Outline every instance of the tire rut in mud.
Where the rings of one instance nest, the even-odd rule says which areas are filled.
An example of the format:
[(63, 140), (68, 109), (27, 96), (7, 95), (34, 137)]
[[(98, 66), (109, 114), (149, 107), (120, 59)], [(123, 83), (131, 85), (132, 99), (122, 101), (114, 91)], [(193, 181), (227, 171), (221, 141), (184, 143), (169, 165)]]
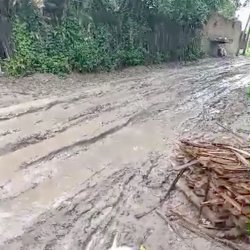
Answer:
[[(163, 160), (161, 155), (153, 154), (143, 163), (143, 168), (139, 164), (136, 166), (124, 166), (119, 169), (108, 170), (109, 166), (84, 183), (82, 189), (74, 196), (64, 201), (59, 207), (44, 214), (30, 227), (26, 229), (23, 235), (14, 239), (8, 241), (4, 244), (10, 248), (21, 247), (25, 249), (60, 249), (62, 246), (70, 249), (85, 249), (89, 243), (94, 244), (103, 239), (103, 247), (107, 247), (110, 243), (109, 238), (119, 227), (128, 226), (135, 218), (136, 208), (141, 201), (141, 193), (147, 193), (148, 199), (153, 202), (148, 204), (149, 207), (157, 203), (158, 199), (151, 197), (150, 190), (156, 193), (156, 188), (151, 189), (150, 184), (156, 181), (165, 185), (165, 178), (160, 171), (151, 177), (152, 172), (158, 165), (159, 159)], [(159, 197), (161, 194), (161, 187), (157, 190)], [(165, 170), (166, 177), (170, 174)], [(145, 233), (146, 227), (141, 234)], [(98, 241), (94, 243), (91, 241)]]
[[(10, 209), (14, 219), (20, 215), (17, 209), (19, 202), (24, 202), (24, 210), (28, 208), (35, 214), (35, 219), (24, 224), (24, 230), (16, 235), (7, 235), (4, 242), (0, 243), (0, 249), (84, 249), (91, 244), (91, 249), (108, 249), (113, 233), (117, 230), (123, 233), (121, 243), (136, 242), (147, 235), (152, 236), (149, 243), (157, 245), (156, 249), (163, 249), (167, 246), (171, 247), (169, 239), (173, 241), (172, 250), (185, 249), (176, 239), (176, 235), (152, 215), (140, 221), (135, 219), (135, 215), (156, 205), (167, 189), (173, 178), (167, 157), (173, 144), (172, 140), (179, 135), (196, 131), (201, 132), (207, 131), (223, 118), (230, 123), (237, 117), (249, 113), (248, 106), (244, 95), (245, 87), (243, 83), (245, 76), (249, 77), (250, 60), (228, 61), (211, 60), (203, 63), (186, 67), (157, 69), (146, 77), (142, 74), (133, 78), (115, 79), (106, 83), (100, 80), (100, 86), (95, 83), (88, 85), (88, 96), (74, 93), (85, 93), (85, 86), (79, 86), (61, 99), (61, 103), (53, 103), (54, 97), (45, 105), (37, 105), (37, 110), (19, 104), (22, 109), (9, 113), (5, 108), (3, 118), (9, 118), (0, 122), (0, 128), (5, 128), (0, 133), (6, 140), (12, 136), (13, 141), (5, 148), (6, 143), (2, 144), (1, 163), (7, 165), (11, 162), (7, 172), (3, 171), (1, 193), (6, 188), (6, 193), (2, 193), (2, 209)], [(50, 193), (46, 186), (55, 188), (65, 176), (72, 170), (74, 179), (81, 170), (86, 168), (86, 180), (80, 180), (73, 191), (68, 189), (66, 199), (61, 192), (58, 203), (41, 209), (37, 215), (34, 204), (25, 200), (30, 195), (45, 196)], [(125, 163), (114, 159), (119, 152), (119, 140), (126, 145), (130, 152), (140, 153), (141, 148), (137, 146), (138, 140), (133, 144), (128, 143), (126, 139), (141, 138), (140, 133), (147, 137), (145, 133), (154, 134), (164, 146), (157, 152), (150, 154), (146, 150), (138, 161), (131, 160), (129, 152)], [(21, 121), (25, 125), (25, 118), (36, 122), (42, 113), (45, 118), (48, 113), (50, 118), (58, 112), (62, 112), (55, 122), (41, 121), (44, 125), (38, 133), (32, 129), (25, 133), (16, 121)], [(100, 148), (104, 151), (103, 156), (104, 160), (98, 158), (94, 161), (83, 161), (86, 165), (78, 162), (89, 156), (91, 158)], [(154, 138), (150, 137), (139, 146), (149, 147), (152, 152), (155, 148)], [(107, 159), (104, 150), (107, 145), (114, 150), (114, 154), (109, 153)], [(210, 111), (204, 116), (204, 108)], [(14, 226), (22, 223), (14, 222)], [(83, 101), (77, 97), (82, 96)], [(82, 172), (80, 177), (85, 177)]]

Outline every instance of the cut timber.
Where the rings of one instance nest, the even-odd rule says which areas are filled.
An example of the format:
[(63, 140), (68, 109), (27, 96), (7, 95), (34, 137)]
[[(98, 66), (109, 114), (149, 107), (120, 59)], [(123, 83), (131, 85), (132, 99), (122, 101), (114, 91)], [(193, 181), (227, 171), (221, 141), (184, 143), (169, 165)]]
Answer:
[(182, 169), (187, 169), (187, 168), (195, 165), (200, 162), (196, 161), (198, 160), (194, 160), (192, 161), (191, 161), (185, 164), (180, 166), (174, 167), (174, 170), (179, 171), (184, 170)]
[[(200, 198), (196, 195), (194, 193), (186, 184), (184, 180), (180, 180), (177, 184), (178, 188), (183, 192), (190, 202), (194, 204), (198, 209), (202, 206), (202, 199)], [(211, 222), (214, 227), (225, 227), (225, 221), (223, 220), (218, 219), (212, 211), (212, 210), (207, 207), (203, 207), (202, 212), (202, 214), (204, 217), (205, 218)]]
[[(181, 140), (179, 146), (179, 155), (183, 156), (182, 163), (187, 166), (186, 162), (191, 162), (186, 171), (177, 185), (186, 196), (191, 203), (195, 205), (200, 212), (199, 217), (202, 215), (205, 218), (227, 238), (238, 238), (242, 236), (249, 240), (248, 232), (247, 234), (250, 221), (250, 166), (249, 162), (250, 156), (250, 147), (246, 147), (247, 142), (235, 145), (229, 139), (228, 143), (215, 143), (211, 141), (203, 141)], [(194, 164), (196, 160), (198, 163)]]
[(185, 228), (191, 232), (210, 241), (210, 240), (215, 241), (228, 247), (234, 250), (248, 250), (248, 248), (246, 248), (230, 241), (225, 239), (222, 239), (218, 237), (214, 234), (209, 232), (209, 230), (202, 229), (202, 228), (192, 222), (176, 211), (173, 211), (172, 209), (172, 213), (177, 216), (180, 220), (179, 225)]

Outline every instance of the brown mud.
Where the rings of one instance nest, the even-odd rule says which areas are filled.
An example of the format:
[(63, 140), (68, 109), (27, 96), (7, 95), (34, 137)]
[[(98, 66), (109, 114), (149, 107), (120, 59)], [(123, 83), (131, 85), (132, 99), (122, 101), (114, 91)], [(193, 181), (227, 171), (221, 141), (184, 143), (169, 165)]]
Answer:
[[(174, 176), (172, 169), (170, 158), (174, 146), (179, 137), (202, 133), (213, 134), (226, 132), (216, 123), (221, 123), (248, 138), (250, 132), (250, 108), (247, 95), (247, 87), (250, 80), (250, 60), (243, 58), (232, 59), (208, 59), (186, 66), (167, 65), (156, 67), (140, 67), (128, 69), (118, 73), (91, 75), (72, 75), (64, 79), (49, 75), (36, 75), (19, 79), (0, 78), (0, 249), (109, 249), (116, 230), (121, 235), (119, 242), (130, 245), (143, 243), (149, 249), (159, 250), (164, 249), (180, 250), (195, 249), (228, 249), (191, 234), (182, 228), (176, 227), (182, 237), (171, 229), (160, 217), (152, 213), (138, 220), (135, 215), (154, 207), (164, 195)], [(164, 209), (175, 208), (186, 201), (177, 190), (164, 205)]]

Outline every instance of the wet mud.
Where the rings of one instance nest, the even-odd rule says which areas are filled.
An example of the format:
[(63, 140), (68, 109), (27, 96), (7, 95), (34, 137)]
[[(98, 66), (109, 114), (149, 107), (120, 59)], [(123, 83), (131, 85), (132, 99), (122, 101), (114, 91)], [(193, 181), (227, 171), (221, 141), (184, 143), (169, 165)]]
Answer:
[[(114, 73), (91, 75), (72, 75), (63, 79), (49, 75), (36, 75), (19, 79), (0, 78), (0, 249), (108, 249), (111, 245), (115, 233), (120, 232), (119, 244), (138, 245), (142, 243), (149, 249), (159, 250), (164, 249), (180, 250), (197, 249), (228, 249), (201, 238), (176, 225), (179, 235), (174, 232), (155, 212), (137, 220), (136, 215), (157, 205), (168, 189), (175, 175), (171, 161), (172, 151), (178, 138), (199, 134), (222, 134), (227, 132), (217, 124), (222, 124), (247, 138), (250, 134), (250, 109), (247, 93), (247, 87), (250, 81), (250, 60), (243, 58), (235, 59), (206, 59), (188, 66), (166, 65), (155, 67), (137, 67)], [(165, 211), (185, 204), (185, 199), (180, 192), (175, 191), (164, 205)], [(186, 214), (194, 208), (186, 205)]]

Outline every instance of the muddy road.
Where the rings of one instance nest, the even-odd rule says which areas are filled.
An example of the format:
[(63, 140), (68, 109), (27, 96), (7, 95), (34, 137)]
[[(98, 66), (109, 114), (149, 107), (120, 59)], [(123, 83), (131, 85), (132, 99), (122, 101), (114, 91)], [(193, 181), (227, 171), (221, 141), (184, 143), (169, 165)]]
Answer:
[[(64, 80), (48, 75), (38, 75), (16, 80), (0, 78), (0, 249), (107, 249), (110, 245), (115, 232), (121, 233), (119, 243), (130, 245), (143, 243), (148, 249), (160, 250), (165, 249), (179, 250), (196, 249), (228, 249), (191, 234), (176, 225), (178, 234), (153, 212), (139, 220), (134, 216), (156, 205), (164, 195), (174, 176), (170, 159), (175, 142), (182, 136), (204, 133), (213, 134), (225, 132), (217, 123), (230, 127), (245, 136), (250, 135), (250, 108), (246, 93), (247, 86), (250, 81), (250, 60), (239, 58), (234, 60), (207, 59), (185, 67), (172, 65), (149, 68), (143, 67), (127, 69), (119, 73), (92, 75), (73, 75)], [(185, 214), (193, 208), (189, 206), (184, 209), (185, 199), (177, 190), (164, 205), (165, 212), (170, 208), (179, 209)]]

